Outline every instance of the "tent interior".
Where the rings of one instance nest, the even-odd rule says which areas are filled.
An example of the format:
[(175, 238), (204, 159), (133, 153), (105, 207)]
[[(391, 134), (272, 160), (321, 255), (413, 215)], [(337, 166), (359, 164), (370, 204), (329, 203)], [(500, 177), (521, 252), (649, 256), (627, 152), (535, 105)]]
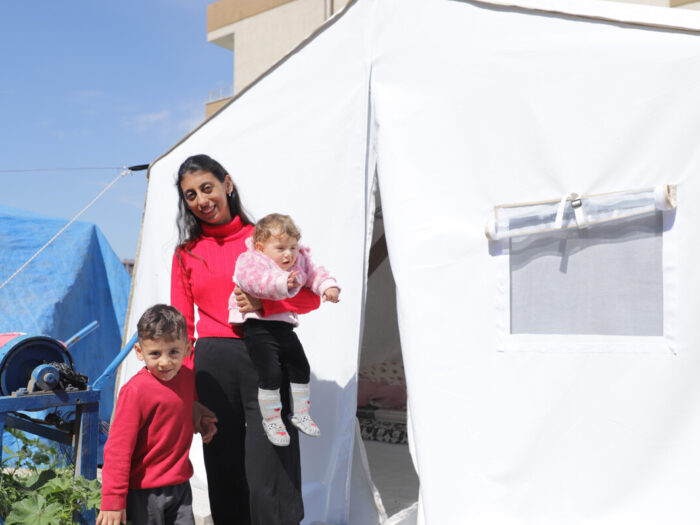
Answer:
[(386, 516), (391, 516), (415, 503), (418, 499), (419, 481), (409, 453), (407, 425), (407, 394), (397, 317), (395, 285), (387, 252), (379, 190), (375, 185), (375, 198), (376, 206), (368, 268), (368, 278), (364, 324), (358, 372), (358, 404), (357, 415), (372, 480), (380, 495)]

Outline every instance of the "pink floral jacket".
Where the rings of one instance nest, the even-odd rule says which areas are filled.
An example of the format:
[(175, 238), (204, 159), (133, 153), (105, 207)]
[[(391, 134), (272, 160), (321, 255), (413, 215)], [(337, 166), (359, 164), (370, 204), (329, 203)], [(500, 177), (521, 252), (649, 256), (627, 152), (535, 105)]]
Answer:
[[(336, 281), (324, 267), (313, 263), (310, 256), (310, 249), (300, 245), (297, 259), (289, 271), (282, 270), (273, 260), (253, 247), (252, 238), (248, 238), (246, 242), (247, 250), (239, 256), (236, 262), (233, 280), (243, 291), (257, 298), (272, 300), (279, 300), (295, 296), (304, 285), (320, 296), (329, 288), (338, 286)], [(297, 314), (293, 312), (286, 312), (265, 317), (261, 317), (259, 311), (242, 314), (238, 311), (234, 293), (230, 295), (229, 302), (229, 323), (236, 324), (241, 324), (248, 318), (271, 320), (281, 320), (298, 325)], [(289, 275), (292, 271), (298, 272), (297, 280), (301, 285), (292, 289), (288, 289), (287, 283)]]

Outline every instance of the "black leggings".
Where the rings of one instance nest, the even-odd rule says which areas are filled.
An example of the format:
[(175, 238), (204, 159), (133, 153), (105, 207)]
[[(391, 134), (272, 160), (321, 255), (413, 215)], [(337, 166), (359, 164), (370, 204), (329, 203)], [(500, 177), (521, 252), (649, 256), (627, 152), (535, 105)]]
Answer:
[(251, 359), (257, 370), (259, 379), (258, 386), (263, 389), (270, 390), (280, 389), (285, 375), (291, 383), (308, 384), (310, 379), (310, 367), (302, 346), (295, 332), (292, 324), (281, 321), (269, 321), (250, 319), (244, 323), (243, 328), (245, 344)]
[(211, 443), (203, 447), (212, 517), (216, 525), (298, 525), (304, 514), (301, 493), (301, 473), (298, 432), (288, 423), (289, 409), (288, 380), (282, 386), (283, 419), (287, 425), (292, 443), (286, 447), (277, 447), (271, 444), (265, 435), (261, 422), (259, 405), (257, 400), (258, 376), (242, 340), (233, 338), (202, 338), (197, 341), (194, 360), (196, 384), (199, 400), (216, 414), (218, 430)]

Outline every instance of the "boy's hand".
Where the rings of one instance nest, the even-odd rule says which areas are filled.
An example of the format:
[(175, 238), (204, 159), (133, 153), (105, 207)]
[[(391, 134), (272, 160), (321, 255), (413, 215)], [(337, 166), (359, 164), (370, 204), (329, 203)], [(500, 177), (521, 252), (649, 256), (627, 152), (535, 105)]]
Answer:
[(120, 509), (122, 510), (108, 511), (100, 511), (96, 521), (96, 525), (117, 525), (126, 524), (126, 509)]
[(324, 302), (329, 301), (335, 303), (339, 303), (339, 297), (340, 289), (336, 287), (330, 287), (324, 291), (322, 297)]
[(216, 417), (206, 416), (201, 417), (201, 436), (203, 443), (207, 444), (210, 443), (217, 431), (216, 422), (218, 421)]
[(288, 290), (301, 286), (301, 284), (298, 280), (297, 277), (299, 273), (298, 271), (293, 271), (289, 273), (287, 284), (288, 288)]
[(215, 424), (218, 420), (213, 412), (203, 405), (198, 401), (194, 401), (192, 412), (194, 432), (201, 434), (204, 443), (209, 443), (217, 431), (216, 425)]

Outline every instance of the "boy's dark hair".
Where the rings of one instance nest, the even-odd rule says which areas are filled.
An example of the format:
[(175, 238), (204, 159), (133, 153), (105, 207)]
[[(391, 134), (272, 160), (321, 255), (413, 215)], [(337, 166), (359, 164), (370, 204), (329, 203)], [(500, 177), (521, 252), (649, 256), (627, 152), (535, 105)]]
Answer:
[(147, 309), (140, 318), (137, 324), (137, 330), (139, 343), (145, 340), (154, 340), (158, 339), (175, 340), (183, 338), (187, 339), (187, 327), (185, 318), (177, 309), (172, 306), (163, 304), (156, 304)]

